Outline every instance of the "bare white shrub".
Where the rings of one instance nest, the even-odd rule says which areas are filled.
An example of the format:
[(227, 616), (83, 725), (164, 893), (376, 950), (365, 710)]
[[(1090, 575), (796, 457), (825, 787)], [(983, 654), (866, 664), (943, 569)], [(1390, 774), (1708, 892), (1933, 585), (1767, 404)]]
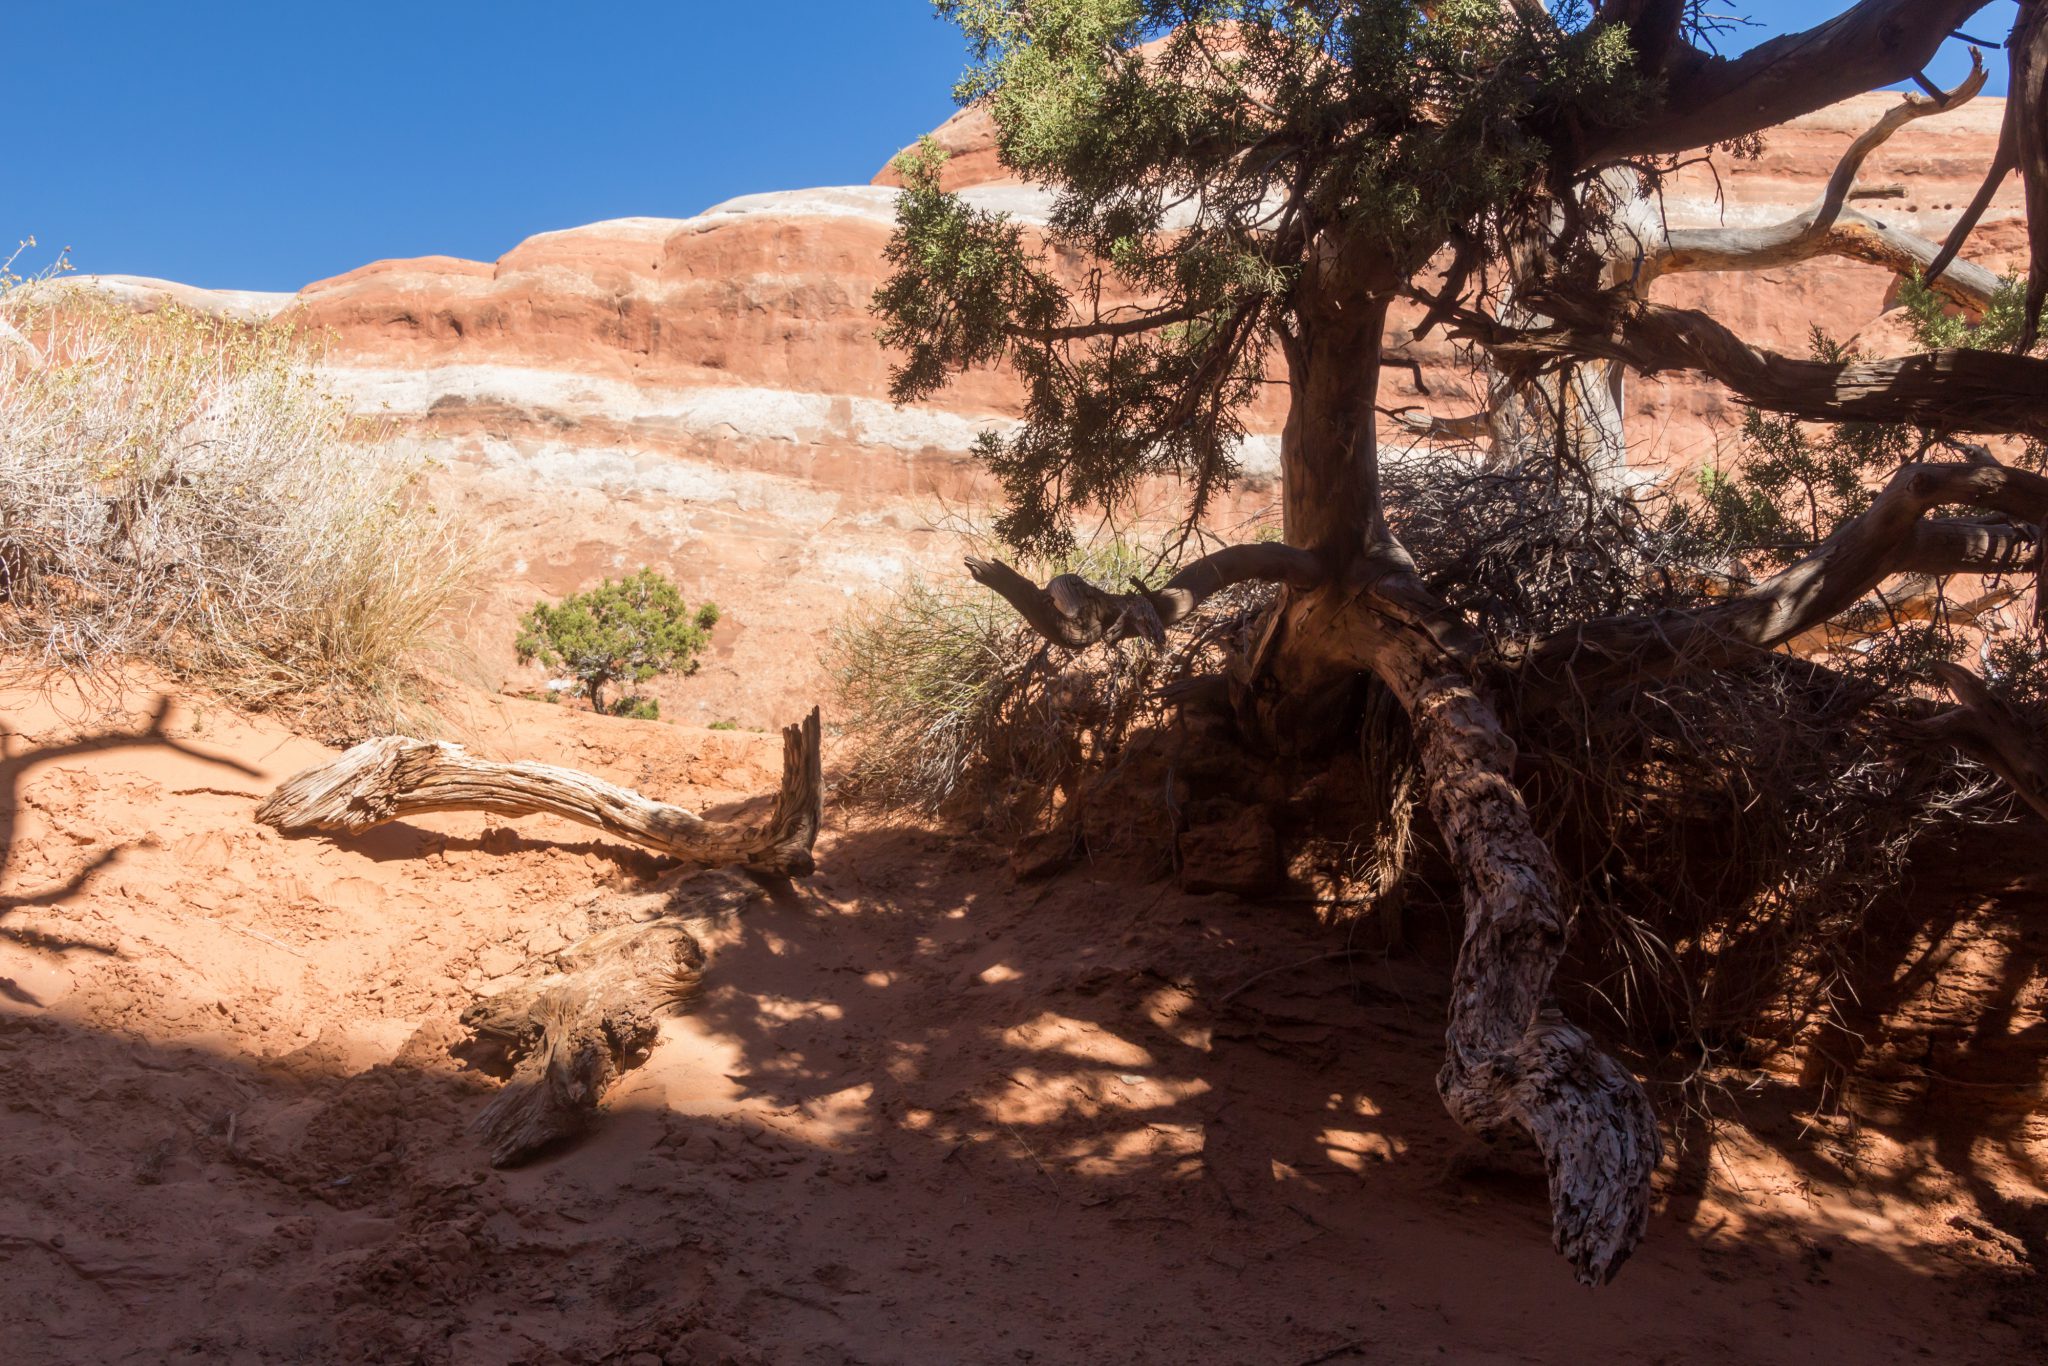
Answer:
[(241, 701), (322, 705), (344, 731), (390, 724), (404, 708), (439, 621), (475, 582), (485, 540), (430, 504), (421, 485), (426, 459), (359, 421), (318, 382), (315, 347), (289, 324), (250, 325), (168, 307), (144, 316), (83, 291), (41, 288), (0, 303), (16, 331), (36, 345), (0, 348), (0, 651), (25, 664), (87, 672), (118, 658), (139, 657), (207, 679)]

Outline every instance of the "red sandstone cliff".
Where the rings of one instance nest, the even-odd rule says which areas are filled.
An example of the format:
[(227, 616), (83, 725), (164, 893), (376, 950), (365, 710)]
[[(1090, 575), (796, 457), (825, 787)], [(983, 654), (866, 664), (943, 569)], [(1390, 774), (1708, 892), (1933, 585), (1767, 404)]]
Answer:
[[(685, 689), (691, 716), (764, 725), (793, 710), (813, 686), (803, 662), (847, 600), (898, 578), (915, 561), (941, 568), (953, 557), (952, 539), (929, 531), (980, 487), (963, 455), (976, 430), (1010, 414), (1015, 395), (1002, 375), (971, 374), (930, 403), (898, 409), (886, 397), (890, 357), (875, 344), (867, 302), (882, 278), (895, 196), (886, 167), (873, 185), (749, 195), (687, 219), (631, 218), (535, 235), (492, 264), (437, 257), (378, 262), (285, 296), (217, 295), (140, 281), (105, 282), (143, 305), (162, 292), (247, 315), (283, 308), (332, 338), (329, 375), (341, 392), (435, 444), (459, 493), (507, 528), (507, 575), (475, 632), (488, 673), (505, 676), (511, 615), (538, 594), (574, 590), (603, 573), (651, 562), (675, 572), (692, 592), (735, 604), (711, 669)], [(1760, 159), (1686, 171), (1665, 191), (1676, 224), (1771, 223), (1812, 202), (1843, 148), (1896, 98), (1873, 93), (1776, 129)], [(1668, 302), (1707, 306), (1749, 339), (1784, 350), (1803, 350), (1811, 324), (1844, 338), (1867, 331), (1882, 313), (1891, 281), (1884, 270), (1850, 261), (1819, 261), (1748, 276), (1669, 276), (1656, 287)], [(1954, 114), (1913, 123), (1871, 158), (1861, 183), (1897, 191), (1863, 207), (1937, 239), (1973, 190), (1994, 144), (2003, 102), (1982, 98)], [(1642, 461), (1693, 463), (1707, 458), (1739, 416), (1723, 393), (1687, 378), (1631, 382), (1632, 429)], [(934, 134), (953, 155), (946, 180), (982, 203), (1028, 218), (1044, 211), (1044, 195), (1007, 177), (994, 157), (986, 118), (969, 109)], [(1403, 372), (1389, 374), (1390, 401), (1459, 409), (1470, 380), (1443, 341), (1416, 348), (1434, 394), (1426, 401)], [(2002, 270), (2023, 247), (2017, 185), (2000, 194), (1968, 255)], [(1256, 420), (1246, 468), (1271, 473), (1284, 398), (1278, 392)], [(1255, 476), (1231, 514), (1252, 515), (1273, 496)]]

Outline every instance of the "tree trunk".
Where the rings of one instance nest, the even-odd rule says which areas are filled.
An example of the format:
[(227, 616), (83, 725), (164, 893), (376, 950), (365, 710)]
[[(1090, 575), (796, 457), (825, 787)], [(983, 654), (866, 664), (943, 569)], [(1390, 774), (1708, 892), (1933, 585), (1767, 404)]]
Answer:
[[(1628, 1257), (1647, 1227), (1651, 1182), (1663, 1150), (1654, 1112), (1637, 1079), (1559, 1014), (1550, 992), (1573, 919), (1555, 861), (1512, 779), (1517, 749), (1473, 675), (1481, 641), (1465, 621), (1424, 586), (1378, 511), (1372, 373), (1350, 376), (1350, 391), (1311, 367), (1299, 374), (1289, 429), (1300, 436), (1292, 450), (1313, 458), (1301, 483), (1329, 501), (1338, 424), (1356, 414), (1358, 423), (1342, 447), (1350, 486), (1373, 501), (1367, 514), (1346, 513), (1345, 527), (1359, 551), (1336, 584), (1295, 596), (1279, 624), (1270, 662), (1282, 715), (1268, 709), (1268, 729), (1300, 732), (1303, 719), (1327, 719), (1331, 697), (1351, 697), (1360, 671), (1383, 681), (1408, 713), (1421, 763), (1426, 801), (1460, 878), (1467, 913), (1438, 1088), (1451, 1115), (1470, 1132), (1489, 1139), (1518, 1124), (1538, 1143), (1548, 1167), (1555, 1244), (1585, 1283), (1605, 1283)], [(1296, 507), (1297, 465), (1288, 463), (1290, 538), (1302, 517), (1332, 545), (1338, 530), (1317, 507)], [(1602, 373), (1586, 376), (1603, 397), (1609, 392)]]
[(1647, 1228), (1651, 1180), (1663, 1151), (1654, 1111), (1636, 1078), (1560, 1015), (1551, 996), (1551, 983), (1565, 949), (1572, 919), (1558, 868), (1512, 778), (1517, 749), (1472, 673), (1477, 637), (1403, 566), (1378, 556), (1346, 585), (1302, 597), (1290, 608), (1274, 667), (1282, 695), (1314, 689), (1335, 672), (1369, 670), (1388, 686), (1409, 716), (1422, 771), (1426, 803), (1459, 877), (1467, 911), (1438, 1086), (1450, 1114), (1468, 1131), (1489, 1140), (1518, 1124), (1538, 1143), (1548, 1168), (1555, 1244), (1588, 1284), (1610, 1280)]
[(1361, 554), (1379, 518), (1379, 492), (1373, 455), (1380, 344), (1388, 309), (1388, 298), (1361, 298), (1343, 308), (1327, 308), (1304, 318), (1302, 334), (1288, 349), (1292, 401), (1281, 438), (1284, 536), (1289, 545), (1331, 554), (1340, 564)]

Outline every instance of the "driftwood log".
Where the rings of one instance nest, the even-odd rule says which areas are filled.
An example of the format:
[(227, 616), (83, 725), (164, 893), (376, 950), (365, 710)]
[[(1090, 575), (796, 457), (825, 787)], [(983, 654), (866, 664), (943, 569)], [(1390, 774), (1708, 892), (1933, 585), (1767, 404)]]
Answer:
[(470, 757), (459, 744), (388, 736), (359, 744), (330, 763), (305, 770), (286, 781), (257, 807), (256, 819), (287, 834), (339, 830), (354, 834), (404, 817), (431, 812), (480, 811), (512, 816), (543, 813), (559, 816), (681, 860), (706, 866), (740, 865), (777, 876), (808, 876), (814, 869), (812, 849), (823, 815), (819, 716), (815, 707), (805, 721), (784, 728), (784, 776), (772, 818), (761, 828), (712, 821), (576, 770), (529, 762), (497, 763)]
[(510, 1080), (474, 1121), (495, 1166), (517, 1165), (582, 1134), (595, 1122), (599, 1105), (622, 1072), (643, 1061), (658, 1036), (660, 1018), (686, 1008), (696, 992), (707, 955), (697, 933), (708, 923), (736, 913), (766, 893), (748, 874), (716, 869), (688, 877), (669, 890), (614, 897), (594, 908), (597, 919), (617, 921), (540, 961), (541, 975), (473, 1004), (460, 1019), (482, 1042), (502, 1050), (514, 1065)]

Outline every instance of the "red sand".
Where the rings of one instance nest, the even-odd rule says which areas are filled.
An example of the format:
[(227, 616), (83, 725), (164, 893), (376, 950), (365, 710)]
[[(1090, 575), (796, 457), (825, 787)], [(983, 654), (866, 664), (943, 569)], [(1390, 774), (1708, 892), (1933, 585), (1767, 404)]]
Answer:
[[(0, 1307), (8, 1362), (866, 1363), (1757, 1362), (2018, 1362), (2048, 1347), (2039, 1262), (2048, 1245), (2038, 1125), (2009, 1126), (2005, 1142), (1847, 1128), (1803, 1114), (1814, 1098), (1768, 1086), (1745, 1102), (1745, 1119), (1673, 1161), (1647, 1242), (1613, 1287), (1586, 1292), (1549, 1248), (1541, 1179), (1478, 1168), (1433, 1094), (1447, 968), (1423, 959), (1319, 961), (1239, 983), (1341, 946), (1304, 911), (1186, 895), (1083, 867), (1049, 883), (1015, 886), (999, 851), (915, 828), (832, 829), (814, 882), (768, 896), (717, 935), (704, 998), (614, 1094), (601, 1129), (581, 1146), (519, 1171), (492, 1172), (464, 1128), (496, 1081), (463, 1063), (457, 1013), (479, 992), (577, 934), (592, 896), (651, 875), (652, 861), (550, 820), (424, 819), (355, 839), (282, 839), (250, 821), (255, 797), (326, 751), (271, 724), (181, 695), (160, 738), (141, 738), (154, 692), (138, 686), (120, 723), (23, 691), (0, 697), (9, 729), (0, 810), (12, 813), (0, 903)], [(480, 751), (563, 762), (712, 809), (774, 786), (775, 738), (610, 720), (520, 703), (476, 702), (464, 729)]]

